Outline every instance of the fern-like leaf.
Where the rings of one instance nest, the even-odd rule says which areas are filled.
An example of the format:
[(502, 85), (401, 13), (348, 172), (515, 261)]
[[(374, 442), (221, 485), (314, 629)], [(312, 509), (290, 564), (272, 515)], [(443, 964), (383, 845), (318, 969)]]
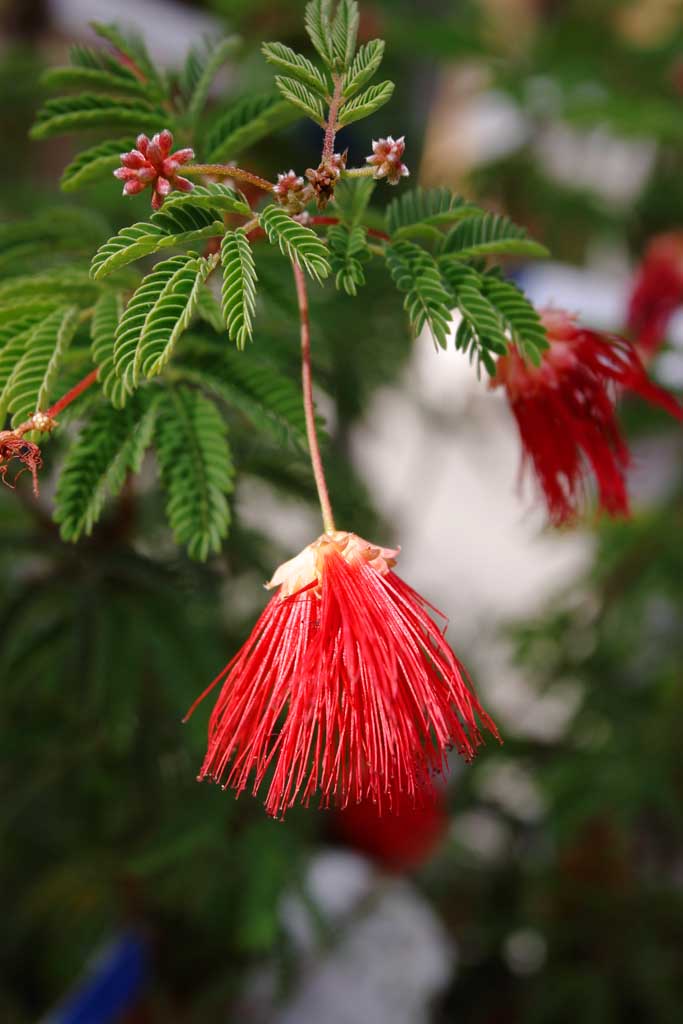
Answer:
[(331, 0), (310, 0), (305, 9), (305, 27), (313, 46), (329, 68), (333, 66), (335, 57), (331, 23), (330, 18)]
[(227, 496), (232, 490), (233, 470), (226, 425), (214, 403), (202, 394), (184, 387), (166, 389), (160, 399), (155, 437), (156, 451), (166, 496), (166, 512), (176, 540), (180, 544), (186, 545), (190, 556), (204, 561), (211, 552), (218, 552), (229, 528), (230, 514)]
[(60, 476), (55, 499), (55, 521), (59, 524), (62, 540), (74, 542), (84, 535), (90, 535), (101, 514), (107, 498), (116, 496), (120, 491), (129, 473), (138, 473), (145, 453), (152, 440), (157, 406), (139, 396), (137, 402), (131, 402), (125, 410), (117, 410), (108, 405), (101, 405), (93, 411), (78, 437), (69, 449)]
[(141, 374), (150, 377), (160, 372), (169, 360), (177, 342), (190, 323), (198, 302), (201, 286), (218, 263), (218, 255), (205, 259), (190, 254), (173, 258), (157, 265), (152, 273), (146, 277), (130, 301), (119, 323), (115, 336), (114, 359), (117, 375), (123, 380), (126, 390), (130, 392), (138, 385)]
[(310, 87), (324, 98), (330, 93), (330, 86), (327, 80), (314, 64), (304, 56), (297, 53), (287, 46), (278, 42), (263, 43), (261, 49), (267, 61), (303, 84)]
[(223, 221), (211, 207), (206, 209), (202, 206), (200, 196), (200, 204), (196, 206), (176, 203), (152, 215), (149, 221), (139, 222), (123, 229), (99, 248), (92, 260), (91, 275), (94, 280), (100, 280), (115, 270), (147, 255), (169, 248), (179, 248), (201, 239), (223, 235), (224, 227)]
[(335, 276), (335, 281), (337, 288), (342, 288), (351, 296), (356, 295), (358, 287), (365, 284), (365, 276), (362, 264), (370, 259), (370, 253), (367, 245), (365, 229), (360, 225), (350, 228), (343, 223), (329, 228), (327, 237), (330, 251), (330, 260), (332, 272)]
[(324, 126), (326, 116), (323, 101), (305, 85), (295, 79), (276, 75), (275, 82), (284, 99), (300, 109), (318, 125)]
[(508, 343), (505, 333), (505, 323), (500, 314), (485, 294), (482, 276), (475, 270), (447, 258), (443, 258), (438, 262), (444, 278), (451, 290), (453, 299), (467, 326), (460, 328), (456, 337), (456, 347), (469, 348), (472, 355), (484, 363), (488, 372), (493, 372), (493, 354), (503, 354), (507, 351)]
[(106, 398), (117, 408), (122, 408), (125, 403), (126, 395), (124, 384), (117, 376), (114, 361), (114, 347), (116, 330), (123, 312), (123, 300), (120, 293), (106, 292), (100, 296), (95, 306), (91, 323), (91, 354), (93, 362), (99, 369), (99, 382)]
[(169, 115), (160, 108), (151, 106), (141, 99), (132, 100), (128, 102), (118, 101), (114, 98), (88, 93), (82, 93), (73, 97), (61, 97), (47, 101), (39, 111), (30, 133), (32, 138), (40, 140), (61, 134), (115, 126), (141, 131), (154, 131), (169, 121)]
[[(235, 53), (241, 41), (238, 36), (229, 36), (219, 41), (214, 47), (209, 46), (206, 51), (200, 55), (198, 74), (192, 77), (191, 87), (187, 91), (187, 114), (192, 124), (200, 116), (206, 103), (212, 83), (223, 64)], [(192, 51), (188, 58), (188, 63), (193, 56)]]
[(270, 242), (279, 245), (281, 251), (317, 280), (327, 277), (330, 271), (326, 246), (312, 229), (295, 221), (281, 208), (273, 204), (266, 207), (260, 215), (260, 223)]
[(64, 355), (76, 331), (78, 324), (78, 310), (75, 306), (56, 310), (31, 328), (26, 340), (24, 353), (16, 364), (0, 398), (0, 420), (8, 413), (13, 413), (12, 425), (16, 427), (37, 411), (47, 408), (52, 389)]
[(243, 230), (239, 229), (226, 233), (222, 241), (221, 250), (221, 261), (223, 269), (222, 311), (230, 339), (235, 343), (238, 349), (244, 349), (247, 341), (251, 339), (253, 319), (255, 312), (256, 284), (257, 279), (255, 265), (251, 247)]
[(404, 307), (408, 313), (414, 332), (418, 334), (426, 324), (438, 344), (445, 348), (451, 320), (451, 297), (443, 282), (435, 261), (429, 253), (410, 242), (400, 241), (386, 249), (387, 266), (395, 283), (399, 290), (406, 293)]
[(141, 36), (130, 32), (124, 32), (114, 23), (108, 24), (100, 22), (92, 22), (91, 26), (98, 36), (109, 43), (114, 49), (118, 57), (119, 53), (135, 69), (147, 86), (148, 91), (159, 97), (164, 97), (166, 92), (165, 84), (155, 67)]
[(372, 178), (343, 178), (337, 185), (335, 189), (334, 201), (339, 212), (341, 221), (350, 227), (354, 227), (361, 222), (372, 196), (376, 183)]
[(383, 40), (377, 39), (368, 42), (361, 47), (344, 77), (342, 95), (344, 99), (349, 99), (354, 95), (370, 81), (380, 67), (384, 54), (385, 44)]
[(483, 216), (484, 211), (445, 188), (438, 188), (426, 190), (418, 188), (404, 193), (389, 203), (386, 210), (386, 224), (388, 233), (396, 238), (407, 237), (415, 225), (441, 225), (458, 221), (464, 218)]
[(130, 150), (134, 145), (134, 137), (128, 137), (104, 142), (80, 152), (64, 170), (60, 182), (60, 186), (63, 191), (74, 191), (81, 187), (104, 178), (113, 173), (120, 163), (120, 154)]
[(277, 92), (258, 95), (248, 95), (236, 101), (214, 121), (205, 136), (205, 151), (210, 162), (224, 161), (236, 157), (244, 150), (268, 136), (274, 131), (289, 124), (300, 117), (298, 110), (280, 97)]
[(343, 106), (337, 120), (338, 127), (342, 127), (369, 116), (374, 113), (390, 100), (394, 90), (394, 83), (388, 80), (378, 84), (370, 86), (357, 95)]
[(174, 192), (166, 198), (161, 213), (175, 212), (179, 208), (198, 208), (225, 213), (235, 213), (251, 217), (252, 211), (242, 194), (224, 183), (211, 183), (206, 186), (195, 186), (191, 193)]
[(210, 285), (207, 285), (201, 289), (199, 293), (196, 312), (200, 319), (211, 326), (216, 333), (221, 334), (225, 331), (225, 321), (223, 315), (221, 304), (214, 295)]
[(339, 0), (331, 29), (332, 41), (336, 67), (339, 72), (347, 69), (353, 59), (356, 47), (359, 19), (359, 12), (356, 0)]
[(548, 347), (546, 332), (538, 312), (521, 291), (513, 282), (502, 278), (497, 270), (484, 275), (482, 280), (483, 292), (500, 314), (507, 326), (512, 340), (516, 343), (526, 357), (535, 365), (540, 365), (543, 351)]
[(139, 97), (146, 101), (147, 92), (144, 85), (129, 71), (118, 65), (116, 72), (92, 67), (60, 67), (47, 69), (41, 77), (41, 83), (48, 89), (73, 89), (81, 91), (91, 90), (104, 92), (111, 96), (131, 96)]
[(548, 250), (542, 245), (531, 239), (525, 229), (516, 225), (503, 215), (489, 213), (484, 216), (469, 217), (452, 228), (446, 237), (442, 252), (458, 259), (470, 259), (495, 255), (514, 255), (532, 257), (548, 256)]

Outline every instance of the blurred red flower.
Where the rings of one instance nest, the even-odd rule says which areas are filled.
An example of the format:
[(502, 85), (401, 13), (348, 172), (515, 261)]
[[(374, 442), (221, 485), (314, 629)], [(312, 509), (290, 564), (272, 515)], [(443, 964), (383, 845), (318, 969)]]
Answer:
[(629, 329), (633, 332), (636, 343), (646, 355), (655, 352), (664, 340), (670, 319), (676, 309), (683, 301), (683, 232), (671, 232), (654, 237), (646, 248), (643, 260), (635, 275), (629, 303), (628, 320)]

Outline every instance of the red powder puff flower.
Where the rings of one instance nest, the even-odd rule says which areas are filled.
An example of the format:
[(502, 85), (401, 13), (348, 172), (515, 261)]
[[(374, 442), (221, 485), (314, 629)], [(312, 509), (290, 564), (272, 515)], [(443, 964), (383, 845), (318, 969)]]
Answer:
[(388, 183), (392, 185), (397, 185), (402, 177), (409, 176), (409, 168), (401, 161), (405, 148), (405, 140), (404, 135), (394, 141), (392, 135), (372, 142), (373, 154), (365, 158), (366, 162), (376, 168), (373, 176), (377, 179), (386, 178)]
[(139, 135), (136, 141), (136, 148), (120, 157), (123, 166), (113, 172), (115, 177), (125, 182), (123, 190), (124, 195), (136, 195), (151, 185), (152, 189), (152, 207), (156, 210), (160, 209), (166, 196), (174, 189), (189, 193), (194, 187), (193, 183), (177, 173), (180, 166), (186, 164), (194, 158), (194, 151), (189, 148), (170, 153), (173, 142), (173, 134), (167, 129), (154, 135), (151, 140), (144, 134)]
[(641, 349), (647, 354), (655, 352), (664, 339), (670, 318), (676, 309), (683, 301), (683, 232), (673, 232), (656, 236), (647, 247), (643, 261), (636, 273), (629, 302), (628, 325)]
[(428, 604), (391, 571), (397, 552), (375, 546), (348, 532), (326, 533), (277, 570), (268, 587), (280, 589), (266, 607), (248, 640), (199, 700), (220, 682), (223, 688), (210, 718), (208, 748), (198, 779), (212, 779), (241, 792), (249, 786), (254, 795), (268, 778), (265, 806), (270, 815), (281, 815), (299, 799), (306, 805), (317, 792), (323, 807), (370, 799), (381, 809), (393, 807), (404, 793), (414, 801), (432, 772), (445, 768), (445, 751), (453, 746), (469, 761), (482, 741), (476, 717), (497, 738), (497, 729), (470, 689), (468, 676), (428, 613)]
[[(38, 497), (39, 493), (38, 471), (42, 468), (43, 462), (40, 447), (18, 435), (12, 431), (1, 431), (0, 436), (0, 478), (6, 486), (13, 488), (19, 476), (27, 469), (32, 475), (34, 496)], [(16, 473), (12, 481), (7, 480), (8, 464), (14, 458), (23, 464), (23, 468)]]
[(428, 861), (444, 839), (449, 820), (442, 786), (430, 786), (426, 792), (419, 794), (419, 799), (414, 801), (401, 792), (392, 809), (381, 814), (376, 803), (366, 799), (336, 811), (333, 822), (333, 830), (337, 837), (350, 846), (362, 852), (390, 872), (403, 872), (416, 868)]
[(569, 521), (578, 513), (590, 470), (596, 478), (600, 507), (612, 515), (629, 513), (625, 477), (630, 455), (616, 418), (615, 405), (620, 390), (629, 390), (658, 405), (679, 419), (683, 418), (683, 409), (668, 392), (651, 382), (634, 347), (623, 339), (580, 328), (574, 317), (562, 310), (547, 309), (540, 313), (550, 341), (539, 368), (527, 363), (514, 347), (508, 355), (499, 358), (492, 387), (504, 385), (521, 435), (524, 462), (531, 462), (545, 497), (551, 519), (556, 525)]

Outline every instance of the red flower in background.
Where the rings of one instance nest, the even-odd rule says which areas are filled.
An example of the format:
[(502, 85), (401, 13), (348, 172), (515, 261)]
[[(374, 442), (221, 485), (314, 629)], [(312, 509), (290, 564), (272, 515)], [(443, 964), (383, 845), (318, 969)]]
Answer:
[(628, 326), (633, 333), (637, 344), (647, 354), (653, 353), (664, 340), (670, 319), (676, 309), (683, 301), (683, 232), (672, 232), (656, 236), (646, 248), (644, 258), (635, 276), (629, 303)]
[(550, 342), (538, 368), (526, 362), (516, 349), (499, 359), (492, 386), (505, 386), (521, 437), (524, 461), (532, 465), (545, 497), (551, 519), (557, 525), (572, 519), (579, 512), (591, 471), (596, 480), (600, 508), (611, 514), (627, 514), (628, 508), (625, 474), (631, 457), (617, 421), (615, 406), (619, 391), (629, 390), (658, 405), (679, 419), (683, 418), (683, 409), (668, 392), (651, 382), (634, 347), (623, 339), (580, 328), (573, 316), (561, 310), (547, 309), (540, 313)]
[(394, 807), (382, 814), (375, 803), (366, 799), (335, 812), (333, 827), (336, 836), (350, 846), (364, 853), (388, 870), (398, 872), (408, 871), (423, 864), (433, 855), (445, 836), (449, 820), (442, 786), (433, 786), (414, 801), (405, 794), (399, 794)]
[(246, 643), (199, 700), (220, 682), (223, 686), (210, 720), (208, 747), (199, 778), (209, 778), (242, 792), (249, 785), (254, 796), (268, 778), (265, 806), (269, 814), (281, 815), (298, 800), (307, 805), (317, 792), (322, 806), (372, 800), (380, 813), (406, 799), (414, 803), (423, 787), (431, 787), (430, 773), (445, 768), (445, 751), (454, 746), (465, 759), (472, 759), (482, 739), (476, 718), (497, 738), (497, 730), (469, 687), (469, 679), (428, 612), (428, 604), (390, 570), (397, 552), (371, 545), (352, 533), (326, 533), (277, 570), (269, 586), (281, 588), (265, 609)]
[(194, 187), (192, 182), (178, 173), (179, 168), (194, 158), (194, 150), (187, 148), (171, 153), (173, 142), (173, 134), (166, 129), (154, 135), (151, 141), (144, 133), (138, 136), (135, 149), (121, 155), (122, 166), (113, 172), (115, 177), (124, 182), (123, 195), (135, 195), (145, 190), (148, 186), (152, 187), (152, 207), (156, 210), (160, 209), (166, 196), (174, 189), (189, 193)]

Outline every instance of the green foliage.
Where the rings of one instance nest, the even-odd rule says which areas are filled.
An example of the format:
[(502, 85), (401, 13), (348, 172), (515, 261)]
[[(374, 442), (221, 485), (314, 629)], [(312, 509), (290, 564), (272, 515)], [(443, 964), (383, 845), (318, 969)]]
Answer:
[(543, 350), (548, 347), (547, 337), (538, 312), (514, 283), (501, 277), (496, 271), (491, 271), (483, 277), (483, 289), (484, 293), (501, 315), (511, 336), (527, 359), (536, 365), (540, 364)]
[(155, 439), (156, 449), (163, 485), (166, 492), (166, 511), (177, 543), (186, 546), (190, 557), (204, 561), (211, 552), (218, 552), (227, 533), (230, 521), (230, 511), (226, 495), (232, 492), (233, 469), (225, 422), (214, 403), (198, 392), (184, 387), (168, 388), (159, 399)]
[(114, 292), (105, 292), (99, 298), (94, 308), (91, 324), (91, 353), (93, 362), (99, 369), (99, 382), (104, 394), (115, 407), (122, 408), (126, 399), (126, 391), (123, 381), (117, 376), (114, 361), (114, 349), (116, 330), (122, 315), (124, 306), (122, 294)]
[(350, 227), (358, 226), (364, 216), (375, 188), (376, 182), (371, 178), (344, 178), (337, 186), (335, 190), (335, 204), (342, 222)]
[(214, 45), (208, 44), (204, 52), (192, 49), (188, 55), (184, 71), (183, 81), (186, 103), (186, 114), (191, 124), (201, 116), (206, 104), (212, 84), (219, 70), (228, 59), (233, 56), (241, 41), (238, 36), (227, 36)]
[(257, 275), (251, 247), (243, 230), (227, 231), (221, 243), (221, 262), (223, 270), (223, 280), (221, 300), (222, 315), (227, 327), (229, 338), (242, 350), (252, 335), (252, 327), (255, 309)]
[(61, 188), (65, 191), (74, 191), (109, 175), (120, 165), (120, 154), (130, 150), (134, 144), (134, 138), (130, 137), (121, 139), (108, 140), (80, 152), (65, 169), (60, 182)]
[(325, 98), (330, 92), (329, 83), (322, 73), (304, 56), (297, 53), (283, 43), (274, 42), (263, 44), (261, 49), (267, 61), (304, 85), (309, 87)]
[(506, 217), (498, 214), (489, 213), (484, 216), (469, 217), (459, 222), (447, 234), (443, 247), (443, 253), (451, 255), (458, 259), (468, 259), (496, 255), (513, 255), (531, 257), (546, 257), (549, 251), (542, 245), (529, 238), (525, 229), (514, 224)]
[(93, 22), (92, 27), (98, 36), (109, 43), (114, 49), (115, 53), (122, 55), (130, 64), (135, 73), (140, 77), (150, 92), (158, 96), (164, 96), (166, 92), (166, 85), (161, 74), (158, 73), (141, 36), (128, 32), (123, 32), (118, 25), (98, 22)]
[(335, 16), (331, 26), (331, 35), (337, 70), (344, 70), (350, 65), (355, 53), (359, 19), (359, 12), (356, 0), (338, 0)]
[(361, 119), (370, 116), (388, 102), (394, 92), (394, 84), (390, 81), (385, 81), (377, 85), (370, 86), (362, 92), (344, 104), (338, 116), (337, 123), (339, 127), (343, 127)]
[(42, 76), (42, 84), (48, 89), (65, 89), (102, 91), (111, 95), (131, 95), (145, 99), (147, 91), (144, 85), (127, 69), (114, 62), (111, 69), (104, 70), (93, 67), (64, 67), (48, 69)]
[(62, 134), (90, 130), (94, 128), (122, 127), (137, 131), (154, 131), (169, 121), (168, 113), (141, 100), (126, 102), (117, 102), (115, 98), (91, 93), (82, 93), (74, 97), (64, 97), (48, 100), (38, 113), (30, 135), (35, 139), (43, 139)]
[(337, 288), (343, 288), (346, 293), (352, 296), (356, 295), (358, 287), (365, 284), (365, 276), (362, 265), (371, 257), (367, 244), (365, 227), (359, 225), (349, 228), (345, 223), (330, 227), (328, 234), (328, 243), (330, 251), (330, 264)]
[(429, 328), (433, 337), (438, 344), (445, 348), (452, 314), (450, 310), (451, 296), (444, 284), (434, 259), (431, 255), (411, 242), (400, 241), (387, 248), (386, 255), (387, 265), (395, 284), (399, 290), (406, 293), (404, 304), (415, 334), (419, 333), (426, 324)]
[(318, 125), (325, 126), (325, 110), (322, 100), (306, 86), (295, 79), (276, 75), (276, 84), (283, 97), (292, 104), (300, 109)]
[(231, 103), (226, 110), (219, 114), (206, 132), (203, 145), (208, 161), (213, 162), (229, 160), (238, 156), (245, 150), (280, 128), (284, 127), (299, 117), (297, 110), (288, 102), (281, 99), (277, 93), (249, 94)]
[(385, 217), (387, 230), (392, 237), (408, 237), (412, 234), (420, 234), (423, 226), (436, 227), (459, 221), (464, 218), (483, 216), (484, 211), (459, 196), (454, 194), (448, 188), (440, 188), (425, 190), (418, 188), (403, 193), (388, 204)]
[(123, 412), (108, 405), (101, 405), (92, 412), (66, 457), (60, 476), (55, 501), (55, 521), (60, 524), (60, 534), (65, 541), (75, 542), (83, 535), (90, 535), (94, 526), (100, 517), (107, 497), (115, 497), (121, 490), (129, 474), (139, 472), (144, 454), (152, 439), (156, 414), (156, 403), (140, 400), (129, 403)]
[(310, 274), (314, 278), (319, 281), (328, 276), (330, 269), (325, 245), (311, 228), (295, 221), (281, 208), (272, 203), (259, 215), (259, 222), (272, 245), (277, 244), (282, 252)]
[(0, 395), (0, 420), (4, 419), (7, 413), (13, 414), (12, 423), (16, 427), (37, 411), (46, 409), (61, 362), (78, 326), (78, 311), (74, 306), (56, 310), (30, 328), (27, 333), (23, 353), (15, 365)]
[(175, 192), (168, 196), (160, 213), (162, 218), (169, 211), (173, 213), (179, 208), (186, 208), (190, 210), (197, 208), (224, 213), (235, 213), (251, 217), (251, 209), (242, 194), (225, 184), (219, 183), (211, 183), (205, 186), (196, 184), (191, 193)]
[(334, 65), (334, 46), (332, 38), (332, 29), (330, 21), (331, 0), (310, 0), (305, 9), (305, 22), (306, 30), (314, 47), (327, 66), (332, 69)]
[(100, 280), (114, 271), (144, 256), (169, 248), (183, 247), (199, 240), (222, 235), (224, 228), (222, 221), (212, 207), (204, 208), (201, 195), (198, 206), (177, 203), (152, 215), (149, 221), (139, 222), (123, 229), (99, 248), (92, 260), (91, 275), (94, 280)]
[(45, 208), (26, 220), (9, 222), (0, 226), (0, 275), (15, 276), (27, 270), (34, 270), (36, 263), (43, 267), (50, 262), (62, 262), (75, 256), (89, 254), (107, 230), (105, 222), (97, 214), (72, 206), (54, 206)]
[(345, 99), (349, 99), (369, 82), (380, 67), (384, 55), (385, 43), (380, 39), (376, 39), (362, 45), (344, 77), (342, 94)]
[(113, 355), (116, 372), (129, 394), (138, 387), (141, 375), (152, 377), (166, 365), (180, 337), (189, 324), (197, 305), (201, 286), (216, 265), (219, 256), (203, 259), (189, 254), (175, 257), (158, 264), (152, 273), (147, 275), (129, 302), (116, 330)]
[(440, 267), (444, 279), (450, 288), (453, 300), (462, 316), (462, 322), (456, 334), (456, 348), (470, 352), (471, 356), (482, 362), (491, 375), (496, 368), (492, 353), (503, 354), (508, 350), (502, 318), (484, 293), (481, 275), (474, 269), (446, 260), (440, 260)]

